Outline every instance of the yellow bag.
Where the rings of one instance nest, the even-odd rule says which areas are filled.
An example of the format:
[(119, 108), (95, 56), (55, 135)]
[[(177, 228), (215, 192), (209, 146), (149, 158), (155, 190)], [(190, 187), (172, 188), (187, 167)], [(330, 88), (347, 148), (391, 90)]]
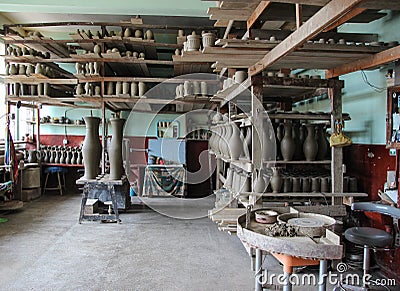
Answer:
[(336, 121), (336, 132), (331, 135), (330, 140), (330, 147), (342, 147), (351, 145), (352, 143), (351, 139), (343, 134), (342, 131), (344, 125), (343, 121)]

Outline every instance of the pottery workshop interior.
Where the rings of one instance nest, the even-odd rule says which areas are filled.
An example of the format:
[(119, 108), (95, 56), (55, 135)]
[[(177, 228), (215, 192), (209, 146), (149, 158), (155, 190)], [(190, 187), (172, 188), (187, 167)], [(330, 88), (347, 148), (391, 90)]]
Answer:
[(2, 0), (0, 4), (0, 230), (0, 290), (276, 290), (291, 291), (400, 290), (400, 186), (400, 0), (230, 0), (110, 1), (44, 0), (28, 1)]

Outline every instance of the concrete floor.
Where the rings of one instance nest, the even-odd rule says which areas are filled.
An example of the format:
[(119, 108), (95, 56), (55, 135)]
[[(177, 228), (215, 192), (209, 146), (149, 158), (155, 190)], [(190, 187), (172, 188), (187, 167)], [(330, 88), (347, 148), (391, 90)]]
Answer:
[[(238, 238), (218, 231), (216, 225), (207, 218), (188, 220), (175, 219), (163, 216), (147, 208), (137, 207), (121, 215), (122, 223), (118, 224), (85, 221), (78, 225), (79, 210), (81, 195), (68, 195), (62, 196), (47, 194), (38, 200), (26, 203), (22, 210), (12, 213), (0, 213), (0, 217), (8, 217), (9, 221), (0, 225), (0, 290), (254, 290), (254, 274), (250, 269), (250, 259)], [(280, 273), (282, 269), (276, 261), (267, 255), (266, 265), (273, 272)], [(317, 290), (317, 287), (301, 286), (292, 290)]]

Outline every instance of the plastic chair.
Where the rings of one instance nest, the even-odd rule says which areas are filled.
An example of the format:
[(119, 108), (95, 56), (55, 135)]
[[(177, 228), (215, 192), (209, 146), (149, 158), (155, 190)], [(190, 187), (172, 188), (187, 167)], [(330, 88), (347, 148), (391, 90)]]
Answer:
[[(65, 189), (65, 173), (67, 173), (69, 171), (66, 169), (67, 168), (54, 166), (55, 167), (49, 167), (45, 168), (44, 172), (46, 175), (43, 191), (43, 195), (44, 194), (46, 190), (59, 190), (61, 196), (62, 194), (63, 196), (62, 188), (64, 187)], [(57, 183), (58, 181), (57, 187), (47, 187), (48, 179), (50, 174), (56, 174), (57, 178)], [(61, 178), (62, 175), (62, 180)]]

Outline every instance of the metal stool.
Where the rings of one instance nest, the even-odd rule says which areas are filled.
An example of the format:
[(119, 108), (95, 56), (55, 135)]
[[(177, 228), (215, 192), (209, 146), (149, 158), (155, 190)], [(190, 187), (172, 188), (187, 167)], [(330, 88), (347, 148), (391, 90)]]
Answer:
[[(366, 227), (353, 227), (346, 230), (344, 234), (346, 239), (354, 244), (363, 246), (364, 251), (363, 264), (363, 275), (365, 276), (369, 273), (370, 263), (370, 249), (376, 249), (390, 247), (393, 241), (393, 236), (385, 231), (376, 228)], [(397, 221), (400, 217), (400, 209), (386, 205), (369, 202), (359, 202), (357, 203), (353, 203), (351, 208), (355, 211), (364, 211), (375, 212), (391, 216), (394, 220), (395, 232), (397, 229)], [(368, 290), (368, 284), (365, 281), (361, 287), (348, 285), (341, 285), (347, 290)]]
[[(44, 172), (46, 175), (43, 191), (43, 195), (44, 194), (46, 190), (59, 190), (61, 196), (62, 194), (63, 196), (62, 188), (64, 187), (65, 189), (65, 173), (67, 173), (67, 169), (63, 167), (52, 166), (54, 167), (49, 167), (45, 168)], [(50, 174), (56, 174), (57, 176), (58, 183), (57, 187), (47, 187), (48, 179)], [(61, 179), (61, 174), (62, 176), (62, 182)]]

